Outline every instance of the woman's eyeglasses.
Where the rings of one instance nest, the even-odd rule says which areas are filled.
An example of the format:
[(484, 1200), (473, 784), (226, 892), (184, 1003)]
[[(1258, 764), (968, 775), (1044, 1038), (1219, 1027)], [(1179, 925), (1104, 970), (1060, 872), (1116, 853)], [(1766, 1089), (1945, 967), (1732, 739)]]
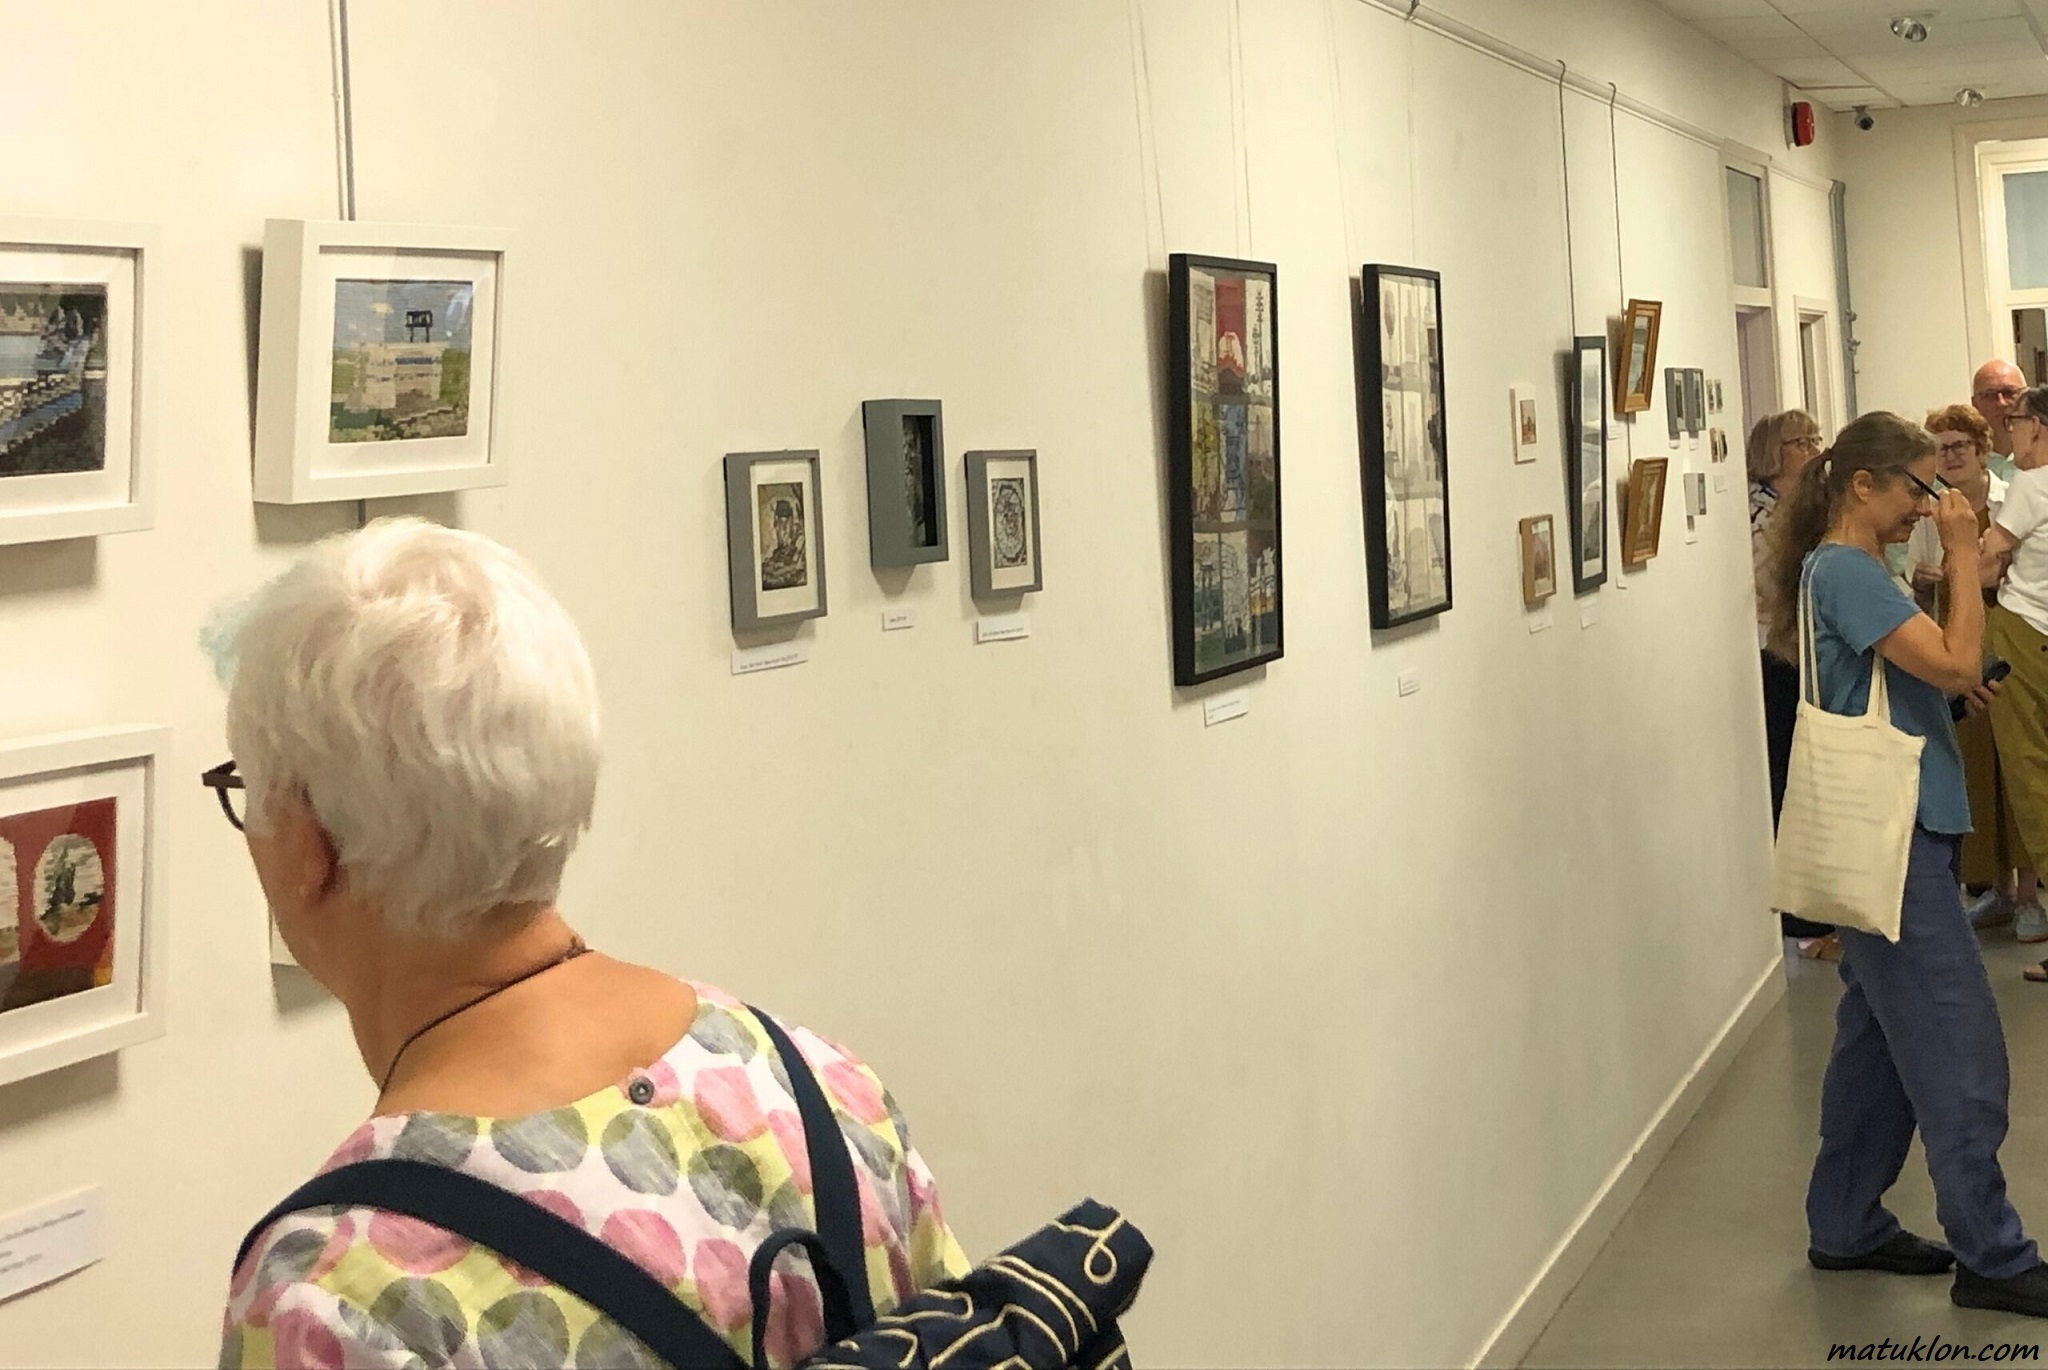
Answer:
[(1903, 475), (1927, 497), (1934, 500), (1938, 503), (1940, 499), (1940, 491), (1934, 487), (1921, 480), (1910, 471), (1901, 470)]
[(1814, 451), (1820, 450), (1823, 444), (1821, 438), (1817, 435), (1809, 435), (1801, 437), (1786, 439), (1783, 445), (1792, 448), (1803, 448)]
[(237, 831), (245, 831), (244, 816), (239, 810), (246, 805), (246, 781), (237, 772), (237, 762), (230, 760), (202, 773), (201, 779), (204, 786), (215, 791), (224, 815)]

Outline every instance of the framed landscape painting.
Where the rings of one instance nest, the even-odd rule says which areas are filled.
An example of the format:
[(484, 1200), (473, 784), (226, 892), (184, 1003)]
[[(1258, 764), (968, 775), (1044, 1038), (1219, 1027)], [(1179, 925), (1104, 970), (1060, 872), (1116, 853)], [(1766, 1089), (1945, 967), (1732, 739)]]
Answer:
[(1606, 432), (1607, 340), (1597, 337), (1579, 337), (1574, 340), (1568, 382), (1571, 416), (1571, 446), (1566, 463), (1574, 594), (1583, 595), (1601, 587), (1608, 579), (1607, 504), (1608, 496)]
[(1439, 274), (1428, 270), (1369, 264), (1362, 269), (1365, 372), (1361, 421), (1371, 622), (1376, 630), (1398, 626), (1441, 614), (1452, 607), (1452, 572)]
[(814, 450), (727, 454), (724, 465), (732, 626), (736, 633), (772, 628), (826, 615), (827, 609), (823, 524), (819, 503), (819, 455)]
[(1279, 390), (1277, 336), (1277, 268), (1271, 263), (1174, 253), (1169, 266), (1169, 522), (1171, 542), (1175, 683), (1185, 687), (1245, 670), (1283, 656)]
[(484, 230), (271, 219), (265, 232), (254, 491), (261, 502), (294, 504), (438, 492), (503, 485), (508, 475), (496, 423), (507, 233)]
[(154, 282), (158, 261), (156, 230), (136, 225), (0, 219), (0, 545), (142, 530), (153, 524), (154, 480), (145, 424), (154, 383), (153, 342), (157, 329)]
[(87, 1060), (162, 1034), (163, 935), (158, 923), (158, 860), (154, 814), (167, 729), (130, 728), (0, 744), (0, 1085)]

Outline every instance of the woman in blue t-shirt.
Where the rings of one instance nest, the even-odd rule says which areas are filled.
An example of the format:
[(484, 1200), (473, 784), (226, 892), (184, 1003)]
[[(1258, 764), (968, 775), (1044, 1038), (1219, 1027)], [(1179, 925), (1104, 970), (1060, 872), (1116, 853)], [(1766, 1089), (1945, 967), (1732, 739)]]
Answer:
[[(2005, 1044), (1992, 992), (1957, 890), (1959, 843), (1972, 826), (1948, 697), (1967, 694), (1975, 708), (1989, 703), (1981, 682), (1983, 617), (1976, 513), (1961, 493), (1936, 494), (1936, 443), (1924, 429), (1891, 413), (1860, 417), (1803, 473), (1779, 516), (1768, 584), (1772, 651), (1797, 662), (1799, 599), (1810, 593), (1817, 680), (1807, 683), (1808, 697), (1833, 713), (1861, 715), (1867, 707), (1875, 658), (1886, 661), (1892, 724), (1926, 740), (1898, 942), (1844, 927), (1837, 1032), (1823, 1086), (1820, 1147), (1807, 1195), (1811, 1263), (1824, 1270), (1869, 1269), (1932, 1276), (1955, 1266), (1954, 1303), (2048, 1317), (2048, 1270), (2008, 1199), (1998, 1153), (2008, 1127), (2009, 1076)], [(1938, 522), (1951, 609), (1945, 625), (1925, 615), (1890, 575), (1883, 555), (1930, 515)], [(1950, 1248), (1905, 1231), (1882, 1201), (1904, 1164), (1917, 1122)]]

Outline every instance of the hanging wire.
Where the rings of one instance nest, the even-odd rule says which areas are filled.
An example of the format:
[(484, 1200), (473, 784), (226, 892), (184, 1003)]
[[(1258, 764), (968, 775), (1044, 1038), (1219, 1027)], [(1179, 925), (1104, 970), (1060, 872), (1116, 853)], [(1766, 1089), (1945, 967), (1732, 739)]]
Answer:
[(1151, 172), (1151, 212), (1147, 225), (1148, 251), (1151, 246), (1151, 218), (1156, 216), (1159, 227), (1158, 249), (1153, 261), (1162, 270), (1167, 264), (1167, 241), (1164, 214), (1163, 182), (1159, 162), (1148, 49), (1141, 0), (1128, 0), (1128, 14), (1133, 35), (1135, 100), (1141, 163), (1149, 159)]
[(1575, 276), (1575, 249), (1572, 212), (1566, 89), (1567, 65), (1560, 59), (1558, 79), (1558, 103), (1560, 119), (1560, 147), (1561, 155), (1566, 259), (1568, 283), (1568, 334), (1577, 337), (1577, 302)]

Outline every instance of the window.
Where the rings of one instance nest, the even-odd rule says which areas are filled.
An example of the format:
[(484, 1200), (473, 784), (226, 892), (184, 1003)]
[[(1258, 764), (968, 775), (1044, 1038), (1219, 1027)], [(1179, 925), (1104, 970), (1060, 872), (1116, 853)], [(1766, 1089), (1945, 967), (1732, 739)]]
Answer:
[(2041, 383), (2048, 372), (2048, 140), (1982, 143), (1978, 148), (1978, 187), (1984, 237), (1984, 277), (1990, 312), (1990, 342), (1999, 357), (2016, 363), (2031, 385)]
[(1767, 246), (1768, 239), (1763, 178), (1733, 166), (1725, 168), (1728, 218), (1734, 283), (1739, 287), (1763, 290), (1770, 286)]
[(1732, 160), (1723, 165), (1731, 277), (1738, 356), (1741, 434), (1746, 434), (1756, 422), (1779, 408), (1778, 345), (1773, 298), (1769, 191), (1765, 168), (1757, 163)]

